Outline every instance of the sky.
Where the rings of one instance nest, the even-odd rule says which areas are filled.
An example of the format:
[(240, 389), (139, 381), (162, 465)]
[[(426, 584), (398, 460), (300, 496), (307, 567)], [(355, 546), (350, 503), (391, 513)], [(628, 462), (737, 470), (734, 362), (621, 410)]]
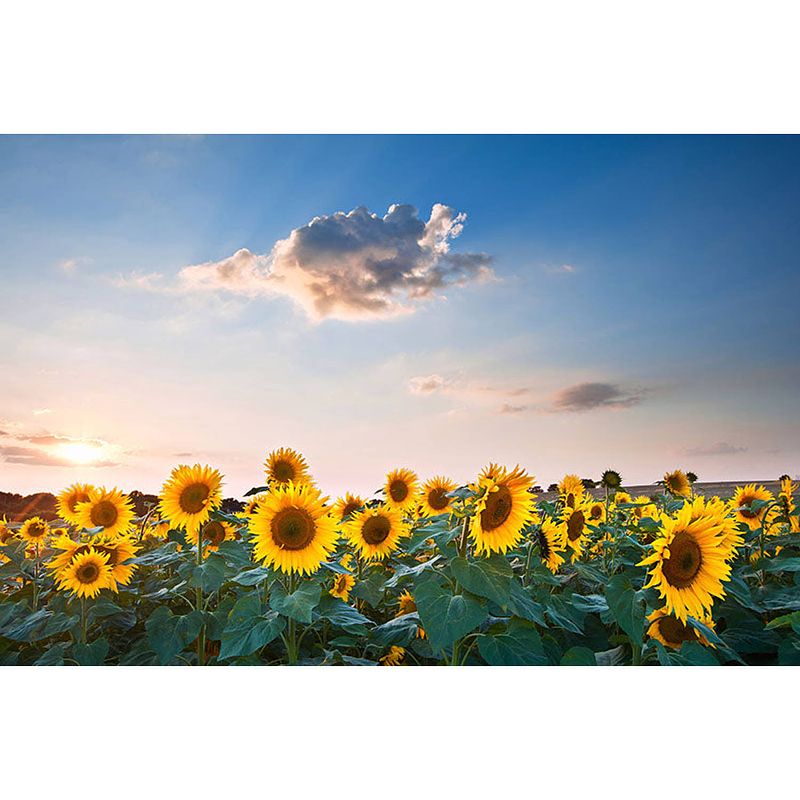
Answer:
[(301, 450), (324, 493), (375, 492), (390, 468), (407, 465), (424, 478), (443, 473), (465, 483), (490, 461), (523, 465), (544, 487), (569, 472), (596, 479), (604, 468), (616, 468), (630, 485), (654, 482), (675, 466), (693, 470), (704, 480), (763, 480), (800, 472), (798, 309), (800, 234), (800, 140), (796, 137), (523, 136), (0, 137), (0, 491), (54, 491), (76, 480), (155, 492), (177, 463), (209, 463), (225, 474), (225, 495), (237, 497), (262, 482), (267, 452), (283, 445)]

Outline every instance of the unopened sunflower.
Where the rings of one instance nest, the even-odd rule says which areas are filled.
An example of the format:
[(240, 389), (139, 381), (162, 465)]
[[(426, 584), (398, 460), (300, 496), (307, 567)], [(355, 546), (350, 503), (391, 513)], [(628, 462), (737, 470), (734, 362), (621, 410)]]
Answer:
[(197, 540), (196, 531), (203, 524), (208, 521), (211, 511), (218, 509), (222, 502), (222, 476), (216, 469), (196, 464), (192, 466), (181, 465), (173, 469), (170, 476), (163, 486), (160, 496), (160, 515), (169, 521), (174, 528), (185, 528), (188, 534), (193, 537), (193, 542)]
[(683, 470), (677, 469), (665, 474), (663, 479), (665, 488), (669, 493), (675, 496), (687, 497), (691, 497), (691, 483), (686, 473)]
[(88, 493), (89, 499), (76, 505), (77, 526), (86, 529), (101, 528), (104, 535), (111, 536), (125, 534), (130, 530), (134, 516), (133, 504), (130, 498), (116, 488), (108, 490), (104, 487), (98, 488), (91, 487)]
[(408, 535), (409, 530), (401, 511), (385, 503), (377, 507), (368, 508), (356, 513), (343, 527), (344, 534), (364, 561), (382, 560), (398, 549), (400, 539)]
[(755, 530), (761, 526), (765, 516), (766, 507), (756, 510), (751, 508), (753, 501), (762, 501), (768, 503), (773, 500), (773, 494), (763, 486), (757, 486), (755, 483), (736, 488), (734, 495), (730, 502), (730, 508), (734, 510), (736, 519), (744, 524), (751, 530)]
[[(680, 649), (683, 643), (696, 641), (705, 646), (713, 647), (702, 633), (687, 623), (670, 614), (665, 608), (654, 610), (646, 619), (651, 623), (646, 633), (649, 637), (673, 649)], [(696, 618), (713, 631), (714, 623), (709, 613)]]
[(435, 476), (423, 484), (420, 496), (421, 500), (420, 513), (421, 517), (429, 517), (452, 512), (452, 499), (447, 495), (458, 487), (455, 482), (443, 476)]
[(108, 562), (108, 556), (97, 551), (91, 546), (86, 552), (77, 554), (59, 575), (59, 590), (70, 591), (79, 597), (95, 598), (103, 588), (112, 588), (113, 580)]
[(280, 448), (269, 453), (264, 466), (267, 480), (272, 486), (278, 486), (290, 483), (299, 484), (310, 482), (310, 478), (308, 464), (300, 453), (290, 448)]
[(642, 560), (638, 566), (649, 566), (649, 580), (643, 588), (655, 587), (664, 601), (666, 610), (684, 622), (690, 615), (699, 619), (711, 609), (715, 598), (723, 597), (725, 592), (722, 582), (730, 579), (730, 567), (727, 562), (729, 551), (723, 544), (723, 533), (719, 523), (713, 516), (703, 516), (698, 519), (692, 519), (692, 506), (687, 502), (674, 518), (662, 516), (663, 528), (651, 545), (653, 552)]
[(417, 504), (419, 483), (417, 475), (411, 470), (404, 468), (394, 470), (387, 474), (384, 490), (386, 497), (386, 503), (393, 508), (402, 511), (410, 511)]
[(534, 496), (528, 491), (533, 485), (534, 479), (518, 466), (512, 471), (501, 468), (494, 472), (494, 477), (480, 477), (477, 488), (480, 493), (472, 520), (469, 533), (478, 554), (489, 554), (493, 552), (505, 553), (520, 541), (525, 526), (535, 519)]
[(61, 519), (65, 520), (75, 526), (81, 526), (81, 519), (77, 510), (78, 504), (90, 501), (89, 493), (94, 487), (88, 484), (73, 483), (57, 495), (57, 511)]
[(333, 584), (329, 592), (331, 596), (336, 597), (346, 602), (348, 601), (350, 592), (353, 588), (355, 584), (355, 578), (352, 574), (342, 573), (335, 576)]
[(262, 499), (248, 522), (254, 548), (254, 558), (285, 573), (313, 574), (335, 548), (338, 536), (335, 523), (318, 489), (310, 484), (298, 484), (289, 483), (277, 487)]

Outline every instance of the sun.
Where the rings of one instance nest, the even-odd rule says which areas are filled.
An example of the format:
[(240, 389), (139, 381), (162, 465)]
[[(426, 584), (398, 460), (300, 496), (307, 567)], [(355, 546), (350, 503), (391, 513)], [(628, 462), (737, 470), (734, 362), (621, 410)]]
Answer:
[(99, 460), (103, 455), (101, 446), (93, 443), (78, 441), (71, 441), (59, 445), (60, 454), (66, 459), (74, 464), (85, 465), (91, 464)]

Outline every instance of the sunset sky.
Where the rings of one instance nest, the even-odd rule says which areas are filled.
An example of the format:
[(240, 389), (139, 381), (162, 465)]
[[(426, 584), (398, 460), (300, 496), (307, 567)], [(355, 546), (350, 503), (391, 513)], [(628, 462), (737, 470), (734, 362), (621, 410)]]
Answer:
[(654, 482), (669, 468), (693, 469), (704, 480), (768, 479), (800, 472), (798, 321), (800, 277), (800, 139), (789, 137), (0, 137), (0, 491), (56, 490), (75, 479), (155, 492), (176, 463), (210, 463), (225, 473), (225, 495), (236, 496), (261, 483), (266, 452), (284, 445), (303, 451), (322, 490), (373, 492), (394, 465), (468, 481), (488, 460), (526, 466), (544, 486), (569, 471), (596, 478), (605, 467), (617, 468), (629, 484)]

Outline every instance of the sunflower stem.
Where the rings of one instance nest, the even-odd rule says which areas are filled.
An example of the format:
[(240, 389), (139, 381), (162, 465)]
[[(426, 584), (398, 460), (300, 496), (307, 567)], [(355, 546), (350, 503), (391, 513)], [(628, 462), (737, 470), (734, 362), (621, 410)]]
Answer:
[(80, 597), (81, 607), (81, 643), (86, 646), (87, 643), (87, 623), (86, 600), (85, 596)]
[[(205, 656), (205, 625), (203, 621), (197, 639), (197, 658), (198, 666), (204, 666)], [(202, 531), (198, 525), (197, 532), (197, 544), (196, 563), (198, 567), (202, 567), (203, 559)], [(203, 604), (203, 593), (202, 586), (198, 585), (196, 588), (195, 600), (196, 598), (196, 608), (200, 613), (204, 615)], [(202, 581), (201, 574), (197, 580)]]

